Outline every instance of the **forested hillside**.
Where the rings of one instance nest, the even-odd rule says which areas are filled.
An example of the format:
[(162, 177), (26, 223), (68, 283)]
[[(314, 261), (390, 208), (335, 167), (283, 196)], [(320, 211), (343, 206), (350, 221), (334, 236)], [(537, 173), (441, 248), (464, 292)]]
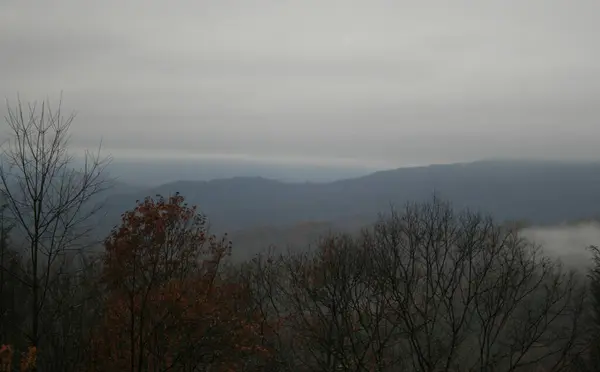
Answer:
[(107, 217), (103, 222), (109, 226), (115, 223), (121, 212), (146, 195), (169, 195), (179, 192), (209, 216), (212, 227), (218, 231), (230, 231), (260, 227), (293, 225), (305, 221), (327, 221), (343, 225), (349, 220), (370, 223), (376, 219), (378, 213), (388, 211), (391, 205), (401, 207), (408, 201), (428, 200), (433, 194), (452, 201), (457, 206), (493, 214), (499, 220), (526, 220), (536, 224), (554, 224), (577, 219), (597, 217), (600, 200), (600, 164), (590, 163), (529, 162), (509, 161), (503, 162), (483, 161), (474, 163), (408, 168), (378, 172), (364, 177), (325, 183), (285, 183), (262, 178), (240, 178), (223, 179), (205, 182), (181, 181), (129, 194), (111, 195), (106, 202)]

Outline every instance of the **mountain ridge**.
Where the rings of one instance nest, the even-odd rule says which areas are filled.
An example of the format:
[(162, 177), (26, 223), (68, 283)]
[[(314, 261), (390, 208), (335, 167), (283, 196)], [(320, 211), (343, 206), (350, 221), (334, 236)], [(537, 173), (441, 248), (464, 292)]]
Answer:
[(342, 221), (349, 218), (363, 220), (367, 223), (375, 219), (378, 213), (387, 211), (393, 205), (400, 207), (407, 202), (425, 200), (435, 193), (460, 208), (466, 207), (494, 215), (499, 220), (513, 219), (530, 220), (538, 224), (560, 223), (568, 220), (597, 217), (600, 206), (600, 163), (566, 163), (546, 161), (481, 161), (469, 163), (461, 163), (404, 168), (375, 172), (368, 175), (329, 182), (286, 182), (260, 177), (238, 177), (201, 181), (176, 181), (131, 193), (110, 195), (106, 200), (108, 218), (115, 222), (115, 216), (135, 206), (135, 200), (159, 194), (166, 196), (178, 192), (186, 198), (187, 202), (198, 206), (200, 211), (206, 214), (217, 231), (230, 231), (262, 226), (292, 225), (300, 221)]

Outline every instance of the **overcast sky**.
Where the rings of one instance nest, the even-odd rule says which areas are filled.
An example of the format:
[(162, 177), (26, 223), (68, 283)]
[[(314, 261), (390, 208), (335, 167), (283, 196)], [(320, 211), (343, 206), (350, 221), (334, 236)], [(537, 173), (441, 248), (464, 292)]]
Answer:
[(600, 1), (431, 1), (225, 0), (203, 1), (114, 0), (96, 1), (72, 0), (0, 0), (0, 97), (14, 101), (18, 92), (24, 100), (49, 98), (55, 102), (62, 90), (66, 108), (78, 111), (74, 139), (76, 147), (94, 144), (102, 137), (106, 148), (116, 156), (227, 156), (299, 162), (372, 164), (383, 167), (509, 157), (600, 160), (600, 23)]

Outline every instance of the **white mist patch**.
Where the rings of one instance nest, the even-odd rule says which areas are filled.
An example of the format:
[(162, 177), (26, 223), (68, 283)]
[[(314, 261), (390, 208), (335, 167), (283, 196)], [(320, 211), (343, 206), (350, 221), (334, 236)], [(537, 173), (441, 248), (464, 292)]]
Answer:
[(587, 248), (592, 245), (600, 245), (600, 223), (587, 222), (575, 225), (554, 226), (548, 227), (530, 227), (522, 230), (522, 235), (536, 244), (542, 245), (544, 252), (553, 257), (557, 257), (567, 264), (581, 266), (586, 266), (591, 263), (590, 259), (591, 255)]

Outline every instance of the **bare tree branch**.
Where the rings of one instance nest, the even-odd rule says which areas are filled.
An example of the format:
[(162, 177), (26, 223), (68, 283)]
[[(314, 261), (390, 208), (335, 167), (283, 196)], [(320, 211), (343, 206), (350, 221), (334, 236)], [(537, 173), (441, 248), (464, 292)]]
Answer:
[(26, 257), (29, 261), (30, 275), (21, 275), (20, 280), (28, 284), (31, 289), (31, 328), (28, 336), (32, 345), (36, 347), (41, 338), (39, 320), (47, 301), (49, 291), (59, 278), (67, 252), (77, 248), (77, 244), (90, 230), (84, 223), (97, 212), (99, 206), (90, 206), (94, 196), (111, 185), (102, 175), (110, 159), (100, 157), (100, 152), (84, 154), (84, 165), (79, 169), (74, 165), (74, 158), (68, 153), (69, 131), (75, 115), (62, 116), (62, 99), (54, 110), (47, 100), (39, 106), (35, 103), (24, 106), (19, 98), (13, 107), (7, 102), (8, 112), (5, 118), (11, 136), (2, 146), (0, 169), (0, 194), (5, 203), (18, 235), (29, 247)]

